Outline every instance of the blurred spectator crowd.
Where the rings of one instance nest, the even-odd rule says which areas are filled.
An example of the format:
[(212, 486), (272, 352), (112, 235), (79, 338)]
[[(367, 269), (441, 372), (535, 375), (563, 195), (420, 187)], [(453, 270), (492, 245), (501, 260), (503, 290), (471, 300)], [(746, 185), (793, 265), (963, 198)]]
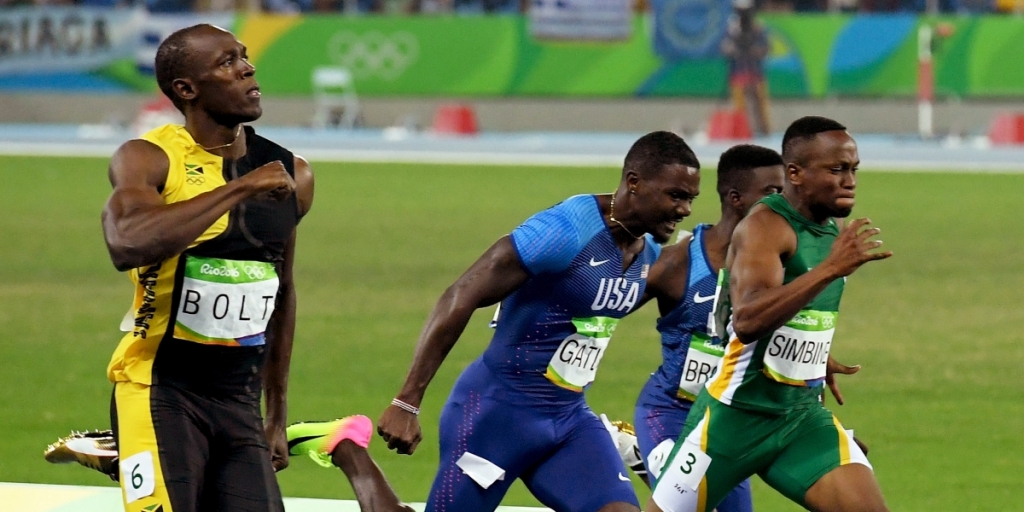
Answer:
[[(151, 12), (167, 13), (217, 11), (316, 12), (338, 12), (352, 14), (413, 14), (417, 13), (492, 14), (513, 14), (527, 12), (532, 3), (545, 0), (0, 0), (0, 8), (25, 5), (75, 5), (109, 7), (144, 5)], [(755, 0), (756, 9), (763, 12), (831, 12), (898, 13), (928, 12), (934, 13), (971, 14), (1007, 12), (1024, 14), (1024, 0)], [(640, 13), (650, 11), (649, 0), (632, 0), (635, 10)]]

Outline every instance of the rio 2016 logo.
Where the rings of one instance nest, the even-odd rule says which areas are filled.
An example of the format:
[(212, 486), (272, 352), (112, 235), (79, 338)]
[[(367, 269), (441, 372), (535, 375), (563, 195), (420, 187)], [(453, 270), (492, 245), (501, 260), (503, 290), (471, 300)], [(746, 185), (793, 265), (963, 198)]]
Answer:
[(408, 32), (397, 32), (390, 34), (372, 31), (359, 34), (347, 31), (341, 31), (334, 34), (327, 42), (327, 53), (333, 62), (348, 69), (358, 79), (377, 77), (387, 81), (393, 81), (403, 74), (418, 59), (419, 45), (416, 36)]

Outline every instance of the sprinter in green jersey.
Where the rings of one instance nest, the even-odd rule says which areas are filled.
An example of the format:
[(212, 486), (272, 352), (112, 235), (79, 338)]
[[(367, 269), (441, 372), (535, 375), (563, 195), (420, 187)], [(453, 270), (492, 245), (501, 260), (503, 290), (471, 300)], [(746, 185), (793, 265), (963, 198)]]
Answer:
[(877, 251), (882, 242), (870, 239), (880, 232), (866, 219), (856, 219), (840, 230), (834, 219), (847, 217), (852, 212), (859, 159), (856, 143), (841, 124), (823, 117), (804, 117), (791, 124), (783, 139), (783, 155), (787, 179), (783, 193), (764, 198), (738, 226), (734, 232), (716, 299), (716, 326), (723, 340), (729, 340), (719, 370), (698, 396), (648, 505), (648, 512), (710, 512), (736, 484), (755, 474), (790, 499), (810, 510), (826, 512), (887, 512), (882, 494), (866, 456), (831, 412), (820, 402), (828, 370), (829, 354), (846, 277), (866, 262), (888, 258), (892, 253)]

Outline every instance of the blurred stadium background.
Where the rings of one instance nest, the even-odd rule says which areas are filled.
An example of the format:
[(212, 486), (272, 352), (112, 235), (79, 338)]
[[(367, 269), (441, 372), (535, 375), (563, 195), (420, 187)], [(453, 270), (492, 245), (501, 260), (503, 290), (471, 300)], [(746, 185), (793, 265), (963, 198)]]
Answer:
[[(324, 419), (361, 412), (376, 419), (400, 384), (423, 320), (441, 291), (493, 241), (533, 213), (575, 193), (611, 191), (625, 151), (640, 133), (671, 129), (687, 137), (705, 164), (703, 193), (687, 226), (717, 219), (713, 168), (718, 153), (741, 140), (778, 148), (784, 126), (801, 115), (834, 116), (858, 137), (863, 161), (857, 211), (879, 225), (896, 258), (864, 269), (850, 281), (835, 356), (864, 370), (842, 382), (847, 404), (836, 412), (866, 443), (893, 511), (1015, 510), (1024, 493), (1024, 409), (1019, 368), (1023, 364), (1024, 226), (1017, 197), (1024, 188), (1024, 58), (1024, 0), (758, 0), (752, 4), (766, 44), (760, 59), (771, 128), (765, 133), (731, 98), (736, 81), (722, 43), (735, 37), (736, 7), (728, 0), (260, 0), (0, 1), (0, 285), (0, 482), (111, 487), (105, 477), (77, 467), (49, 466), (40, 455), (47, 443), (73, 429), (107, 428), (110, 389), (103, 371), (118, 338), (117, 325), (131, 296), (127, 280), (112, 269), (103, 246), (98, 216), (109, 190), (105, 159), (122, 141), (179, 116), (158, 94), (151, 70), (160, 39), (179, 28), (205, 21), (232, 29), (247, 46), (264, 94), (259, 131), (312, 160), (317, 177), (317, 204), (300, 229), (297, 267), (299, 314), (289, 414), (295, 420)], [(370, 448), (405, 500), (424, 501), (437, 463), (436, 416), (457, 374), (487, 344), (489, 311), (481, 311), (439, 373), (422, 407), (426, 440), (414, 457), (398, 457), (376, 442)], [(659, 358), (653, 310), (644, 310), (622, 324), (589, 399), (595, 410), (630, 419), (636, 394)], [(117, 496), (104, 489), (0, 485), (0, 510), (117, 510)], [(279, 478), (288, 497), (352, 499), (341, 474), (295, 459)], [(758, 481), (754, 505), (760, 512), (797, 510)], [(538, 505), (519, 484), (504, 501), (508, 505)], [(293, 502), (289, 510), (331, 510), (331, 502)], [(750, 113), (758, 95), (744, 90)]]

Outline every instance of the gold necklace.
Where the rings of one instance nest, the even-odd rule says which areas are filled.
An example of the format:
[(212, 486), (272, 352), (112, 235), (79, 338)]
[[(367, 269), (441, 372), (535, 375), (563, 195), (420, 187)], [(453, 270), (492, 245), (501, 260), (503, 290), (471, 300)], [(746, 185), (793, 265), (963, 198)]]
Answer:
[(238, 139), (241, 134), (242, 129), (242, 125), (240, 123), (236, 130), (236, 134), (233, 141), (229, 143), (213, 147), (207, 147), (197, 142), (195, 143), (203, 149), (208, 152), (215, 150), (224, 148), (233, 145)]
[(621, 221), (617, 220), (614, 216), (614, 212), (615, 194), (613, 193), (611, 198), (609, 218), (612, 221), (616, 223), (631, 236), (635, 239), (639, 239), (640, 237), (633, 234)]

